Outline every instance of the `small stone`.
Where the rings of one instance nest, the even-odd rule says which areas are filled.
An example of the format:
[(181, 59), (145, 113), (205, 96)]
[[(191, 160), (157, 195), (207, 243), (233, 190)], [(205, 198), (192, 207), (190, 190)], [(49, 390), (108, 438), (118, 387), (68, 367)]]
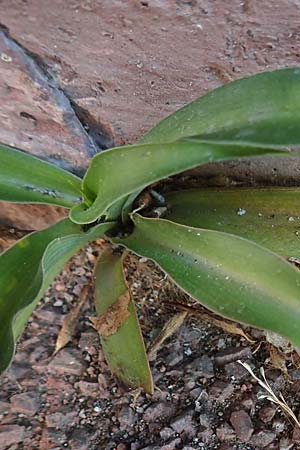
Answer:
[(250, 439), (252, 435), (254, 430), (252, 422), (250, 416), (243, 410), (239, 410), (233, 412), (230, 417), (230, 421), (235, 431), (238, 438), (241, 442), (248, 442)]
[(199, 395), (195, 400), (195, 410), (196, 412), (200, 412), (205, 404), (208, 400), (208, 395), (206, 391), (204, 390), (202, 390)]
[(178, 439), (175, 439), (169, 443), (161, 447), (158, 447), (157, 450), (159, 449), (162, 450), (176, 450), (181, 443), (181, 439), (180, 438), (176, 438)]
[(163, 418), (166, 419), (171, 416), (176, 412), (176, 409), (174, 405), (170, 403), (170, 404), (162, 402), (158, 402), (160, 403), (153, 404), (148, 407), (145, 412), (142, 419), (148, 423), (154, 422), (159, 419)]
[(94, 406), (93, 411), (97, 413), (101, 412), (102, 408), (99, 406)]
[(222, 381), (216, 381), (211, 387), (209, 391), (209, 398), (218, 402), (218, 403), (222, 403), (224, 402), (231, 397), (234, 392), (234, 386), (230, 383), (226, 383)]
[(166, 427), (164, 428), (160, 431), (160, 435), (163, 440), (169, 440), (174, 434), (174, 430), (170, 429), (172, 428)]
[(62, 284), (59, 283), (55, 285), (55, 287), (56, 291), (60, 292), (64, 290), (65, 290), (65, 286), (66, 285)]
[(106, 378), (103, 374), (99, 374), (98, 379), (98, 398), (104, 398), (102, 399), (109, 398), (110, 398), (111, 395), (108, 389), (107, 379)]
[(298, 426), (295, 426), (293, 430), (292, 439), (293, 442), (300, 443), (300, 430)]
[(91, 331), (93, 332), (86, 332), (82, 333), (79, 340), (78, 347), (83, 350), (88, 351), (90, 347), (98, 346), (99, 344), (99, 338), (97, 334), (98, 333)]
[(57, 300), (53, 303), (54, 308), (55, 307), (61, 307), (63, 305), (63, 301), (59, 299)]
[(0, 401), (0, 415), (3, 415), (9, 413), (10, 409), (11, 409), (11, 405), (10, 404), (6, 402)]
[(12, 396), (11, 398), (11, 402), (12, 410), (17, 413), (22, 414), (26, 416), (34, 416), (38, 410), (39, 406), (39, 401), (38, 396), (34, 393), (20, 393), (22, 394), (17, 394)]
[(74, 412), (63, 413), (59, 412), (54, 413), (46, 416), (46, 426), (49, 428), (53, 428), (58, 429), (64, 431), (69, 429), (75, 424), (75, 420), (78, 414), (74, 410)]
[(211, 358), (210, 358), (206, 355), (204, 355), (201, 357), (200, 364), (201, 375), (206, 378), (210, 378), (214, 377), (214, 366)]
[(83, 409), (81, 410), (80, 410), (79, 414), (78, 414), (80, 418), (85, 419), (86, 418), (86, 414), (84, 409)]
[(196, 434), (196, 429), (195, 424), (193, 420), (192, 413), (187, 412), (174, 420), (171, 424), (172, 429), (176, 432), (180, 434), (183, 433), (189, 438), (193, 438)]
[(121, 410), (118, 415), (118, 418), (120, 426), (120, 430), (130, 430), (134, 425), (137, 419), (135, 415), (133, 410), (131, 408), (127, 406), (123, 406)]
[(117, 445), (116, 450), (127, 450), (127, 448), (128, 448), (125, 444), (121, 443)]
[(286, 426), (285, 422), (283, 420), (277, 419), (275, 420), (274, 420), (272, 425), (273, 427), (273, 429), (276, 434), (279, 434), (283, 432)]
[(280, 445), (279, 450), (291, 450), (293, 448), (294, 444), (289, 438), (283, 437), (280, 441)]
[(8, 447), (12, 445), (17, 444), (23, 441), (25, 433), (25, 427), (17, 425), (2, 425), (4, 426), (0, 426), (0, 450), (6, 450), (7, 448)]
[(48, 366), (49, 370), (58, 374), (63, 375), (71, 375), (80, 376), (82, 373), (84, 368), (83, 365), (79, 359), (80, 357), (79, 353), (71, 352), (67, 349), (63, 349), (53, 359)]
[(98, 396), (99, 388), (97, 383), (88, 382), (80, 380), (77, 385), (79, 389), (81, 394), (87, 396), (92, 397), (94, 398)]
[(87, 252), (87, 257), (89, 261), (89, 262), (94, 263), (95, 263), (95, 262), (97, 258), (93, 253)]
[(168, 366), (173, 367), (180, 363), (181, 362), (183, 358), (183, 354), (181, 352), (179, 353), (175, 352), (170, 352), (167, 356), (166, 355), (165, 362)]
[(275, 414), (276, 414), (276, 410), (274, 407), (270, 406), (263, 406), (259, 412), (259, 416), (260, 420), (264, 422), (264, 423), (268, 423), (273, 419)]
[(223, 442), (225, 441), (225, 442), (234, 440), (236, 436), (234, 430), (227, 424), (225, 424), (217, 429), (216, 432), (218, 439)]
[(262, 448), (268, 447), (276, 438), (276, 434), (272, 432), (266, 431), (261, 431), (256, 434), (252, 436), (251, 442), (255, 447)]
[(240, 364), (236, 362), (232, 362), (230, 363), (225, 365), (225, 371), (227, 376), (233, 381), (237, 381), (239, 382), (247, 378), (249, 375), (248, 371)]
[(299, 369), (295, 369), (291, 371), (291, 377), (293, 381), (296, 381), (300, 380), (300, 369), (298, 368)]
[[(94, 447), (93, 442), (95, 439), (95, 433), (96, 432), (92, 433), (90, 431), (83, 428), (80, 428), (76, 427), (72, 433), (71, 437), (68, 438), (68, 444), (67, 449), (69, 448), (72, 450), (90, 450)], [(56, 450), (60, 450), (64, 447), (59, 447), (59, 449), (54, 449)]]

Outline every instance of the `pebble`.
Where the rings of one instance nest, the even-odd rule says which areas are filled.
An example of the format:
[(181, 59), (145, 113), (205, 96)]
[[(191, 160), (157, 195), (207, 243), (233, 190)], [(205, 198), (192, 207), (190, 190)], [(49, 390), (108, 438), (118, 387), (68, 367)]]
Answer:
[(58, 429), (64, 431), (69, 429), (74, 425), (76, 420), (75, 420), (78, 415), (79, 414), (75, 411), (71, 411), (73, 412), (68, 412), (64, 413), (58, 412), (46, 415), (46, 426), (49, 428), (53, 428)]
[(98, 333), (91, 331), (93, 332), (83, 332), (80, 337), (78, 345), (79, 348), (88, 352), (90, 347), (95, 347), (99, 346), (99, 338), (97, 334)]
[(196, 428), (195, 423), (192, 416), (193, 416), (192, 412), (185, 412), (184, 414), (176, 418), (170, 425), (173, 430), (179, 434), (184, 433), (185, 436), (189, 438), (193, 438), (196, 434)]
[(176, 413), (176, 406), (170, 403), (161, 402), (159, 403), (153, 404), (148, 407), (145, 411), (143, 418), (144, 421), (150, 423), (148, 422), (153, 422), (158, 420), (159, 419), (166, 419)]
[(98, 396), (99, 388), (97, 383), (87, 382), (82, 380), (78, 382), (77, 387), (78, 387), (81, 394), (87, 396), (95, 398)]
[(10, 446), (20, 443), (24, 439), (25, 431), (25, 427), (17, 425), (0, 425), (0, 450), (5, 450)]
[(231, 379), (233, 381), (237, 381), (239, 382), (249, 377), (249, 374), (247, 370), (237, 362), (232, 362), (230, 363), (225, 365), (225, 370), (227, 377)]
[(223, 442), (225, 441), (225, 442), (234, 440), (236, 436), (234, 430), (227, 424), (224, 425), (220, 427), (216, 430), (216, 434), (219, 440)]
[(0, 415), (3, 415), (9, 413), (9, 412), (11, 408), (10, 404), (7, 402), (0, 401)]
[[(71, 436), (72, 437), (68, 439), (68, 445), (65, 449), (78, 450), (90, 450), (94, 447), (92, 443), (95, 440), (97, 432), (90, 432), (90, 431), (85, 429), (85, 428), (76, 427)], [(61, 450), (66, 447), (59, 447), (59, 450)]]
[(254, 430), (252, 422), (250, 417), (245, 410), (239, 410), (233, 412), (230, 417), (230, 421), (235, 431), (238, 438), (241, 442), (248, 442), (250, 439), (252, 435)]
[(126, 405), (127, 406), (123, 406), (117, 417), (120, 425), (120, 430), (129, 430), (134, 427), (134, 426), (136, 422), (137, 418), (134, 412), (130, 407)]
[(254, 446), (256, 449), (256, 447), (261, 448), (265, 448), (269, 446), (276, 438), (276, 434), (272, 432), (266, 431), (261, 431), (256, 434), (252, 436), (251, 442)]
[(205, 378), (210, 379), (208, 378), (213, 378), (215, 375), (213, 362), (211, 358), (210, 358), (206, 355), (205, 355), (201, 357), (200, 364), (200, 370), (201, 374), (200, 375)]
[(276, 414), (276, 408), (275, 408), (271, 406), (263, 406), (259, 412), (259, 416), (260, 420), (264, 422), (264, 423), (268, 423), (273, 419), (275, 414)]
[(59, 299), (57, 300), (53, 303), (54, 308), (55, 307), (61, 307), (63, 305), (63, 301)]
[(170, 429), (172, 428), (166, 427), (164, 428), (160, 431), (160, 435), (163, 440), (169, 440), (174, 434), (174, 430)]
[(84, 367), (80, 360), (80, 354), (74, 351), (72, 352), (66, 349), (63, 349), (55, 356), (48, 366), (49, 370), (58, 374), (63, 375), (72, 375), (79, 376), (82, 374)]
[(282, 433), (285, 429), (286, 426), (285, 421), (278, 418), (274, 420), (272, 425), (273, 427), (274, 432), (278, 434)]
[(179, 438), (177, 438), (175, 439), (169, 443), (161, 447), (156, 447), (157, 450), (174, 450), (178, 449), (178, 445), (182, 444), (181, 443), (181, 439)]
[(296, 425), (293, 430), (292, 439), (293, 442), (300, 443), (300, 430), (298, 426)]
[(35, 393), (22, 393), (20, 394), (16, 394), (11, 397), (11, 403), (12, 411), (16, 412), (20, 414), (24, 414), (26, 416), (34, 416), (38, 410), (39, 408), (39, 399), (37, 394)]
[(209, 398), (218, 402), (218, 403), (222, 403), (224, 402), (231, 397), (234, 392), (234, 386), (232, 383), (228, 383), (221, 381), (216, 381), (211, 387), (209, 391)]
[(282, 450), (290, 450), (294, 447), (294, 443), (289, 438), (283, 437), (280, 441), (280, 445), (279, 449)]

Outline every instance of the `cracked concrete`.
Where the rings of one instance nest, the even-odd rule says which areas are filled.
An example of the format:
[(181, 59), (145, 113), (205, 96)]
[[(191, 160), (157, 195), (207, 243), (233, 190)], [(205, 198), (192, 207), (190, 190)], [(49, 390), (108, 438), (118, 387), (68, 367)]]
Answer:
[[(0, 60), (0, 139), (79, 174), (83, 173), (91, 156), (97, 151), (116, 145), (135, 142), (161, 118), (211, 89), (247, 74), (286, 66), (299, 65), (299, 2), (284, 0), (280, 2), (260, 2), (256, 0), (223, 2), (222, 0), (210, 1), (153, 0), (148, 2), (111, 0), (77, 0), (66, 2), (55, 0), (51, 2), (3, 0), (0, 6), (2, 28), (0, 53), (4, 55)], [(300, 164), (297, 159), (271, 159), (210, 165), (195, 171), (198, 176), (212, 179), (220, 175), (245, 183), (300, 184)], [(45, 218), (37, 223), (31, 219), (37, 211), (28, 206), (10, 206), (1, 204), (0, 221), (25, 229), (49, 225), (61, 211), (45, 208)]]

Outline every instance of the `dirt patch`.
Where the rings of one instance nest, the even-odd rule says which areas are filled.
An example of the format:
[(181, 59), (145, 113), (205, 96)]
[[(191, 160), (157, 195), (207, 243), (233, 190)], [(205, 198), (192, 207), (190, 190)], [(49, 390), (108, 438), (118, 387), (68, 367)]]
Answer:
[[(208, 321), (205, 310), (200, 308), (171, 284), (164, 274), (151, 263), (132, 257), (126, 260), (127, 277), (132, 289), (147, 346), (151, 346), (165, 324), (183, 304), (197, 308), (197, 314), (190, 314), (179, 329), (158, 350), (156, 359), (151, 364), (155, 386), (154, 396), (129, 392), (118, 383), (107, 368), (96, 331), (91, 326), (88, 317), (95, 314), (91, 297), (85, 304), (75, 337), (67, 346), (54, 356), (56, 338), (63, 319), (79, 296), (83, 285), (90, 282), (99, 247), (88, 246), (86, 254), (82, 253), (75, 257), (50, 289), (32, 317), (20, 343), (12, 368), (0, 381), (0, 449), (44, 450), (69, 448), (73, 450), (190, 450), (194, 449), (253, 450), (267, 448), (272, 450), (297, 449), (300, 442), (300, 431), (267, 399), (259, 400), (262, 390), (245, 369), (237, 363), (239, 359), (250, 364), (257, 375), (261, 366), (265, 368), (266, 376), (276, 394), (281, 391), (290, 407), (298, 414), (300, 406), (299, 384), (300, 375), (296, 359), (286, 358), (288, 376), (273, 368), (267, 343), (262, 332), (252, 329), (245, 330), (253, 343), (241, 336), (228, 334)], [(11, 447), (5, 446), (2, 442), (9, 442)], [(201, 321), (201, 310), (205, 319)]]

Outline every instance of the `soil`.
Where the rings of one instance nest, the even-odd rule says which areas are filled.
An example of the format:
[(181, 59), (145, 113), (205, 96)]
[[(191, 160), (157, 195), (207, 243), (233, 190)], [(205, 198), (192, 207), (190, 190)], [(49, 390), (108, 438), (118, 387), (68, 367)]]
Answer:
[[(91, 284), (93, 266), (101, 248), (95, 244), (74, 258), (49, 290), (35, 312), (18, 346), (14, 362), (8, 372), (0, 381), (0, 450), (60, 450), (64, 449), (81, 450), (181, 450), (204, 449), (237, 450), (274, 449), (283, 450), (300, 448), (300, 431), (282, 411), (268, 400), (259, 398), (265, 392), (237, 360), (247, 361), (258, 376), (260, 367), (264, 368), (266, 377), (275, 393), (281, 393), (297, 416), (300, 406), (300, 372), (295, 355), (285, 355), (283, 360), (287, 365), (287, 373), (274, 368), (275, 360), (270, 358), (270, 347), (262, 331), (244, 328), (253, 341), (226, 332), (207, 317), (207, 311), (195, 304), (175, 287), (161, 271), (148, 261), (130, 256), (126, 264), (127, 277), (136, 302), (143, 332), (148, 348), (161, 331), (164, 324), (177, 312), (188, 305), (190, 312), (183, 324), (158, 350), (156, 359), (151, 361), (155, 387), (153, 396), (129, 390), (118, 383), (106, 365), (97, 335), (88, 318), (94, 314), (91, 289), (72, 341), (53, 356), (57, 336), (64, 317), (77, 301), (84, 286)], [(12, 230), (8, 230), (2, 242), (11, 239)]]

